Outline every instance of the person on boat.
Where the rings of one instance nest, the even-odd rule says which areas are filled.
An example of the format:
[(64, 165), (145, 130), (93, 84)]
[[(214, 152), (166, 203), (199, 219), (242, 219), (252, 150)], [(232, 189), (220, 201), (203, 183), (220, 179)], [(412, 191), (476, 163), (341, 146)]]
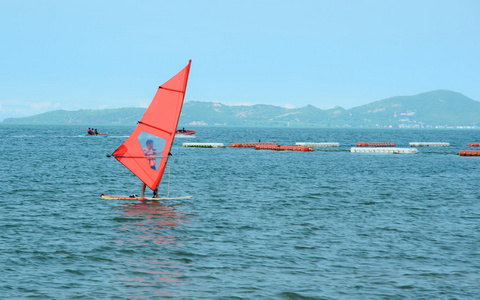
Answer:
[[(156, 160), (155, 155), (160, 154), (161, 156), (162, 152), (163, 151), (158, 151), (154, 148), (153, 147), (153, 141), (149, 138), (146, 142), (146, 148), (143, 149), (148, 162), (150, 167), (154, 170), (156, 170)], [(141, 198), (145, 198), (145, 193), (146, 185), (145, 183), (142, 183), (142, 191)], [(158, 197), (158, 189), (154, 189), (154, 197)]]
[(88, 128), (87, 133), (87, 135), (90, 135), (91, 133), (91, 128)]
[(95, 136), (96, 135), (98, 135), (98, 132), (96, 128), (94, 131)]

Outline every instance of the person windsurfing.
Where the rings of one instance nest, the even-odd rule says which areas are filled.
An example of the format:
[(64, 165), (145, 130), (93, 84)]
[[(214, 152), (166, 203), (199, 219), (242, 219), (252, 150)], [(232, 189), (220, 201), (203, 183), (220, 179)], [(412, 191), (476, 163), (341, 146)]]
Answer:
[[(156, 160), (155, 155), (158, 154), (162, 155), (162, 151), (158, 151), (154, 148), (153, 147), (153, 141), (149, 138), (146, 142), (146, 148), (143, 149), (148, 162), (150, 167), (154, 170), (158, 170), (156, 168)], [(142, 189), (141, 198), (145, 198), (145, 193), (146, 185), (143, 181), (142, 185)], [(153, 196), (158, 198), (158, 188), (153, 191), (154, 195)]]

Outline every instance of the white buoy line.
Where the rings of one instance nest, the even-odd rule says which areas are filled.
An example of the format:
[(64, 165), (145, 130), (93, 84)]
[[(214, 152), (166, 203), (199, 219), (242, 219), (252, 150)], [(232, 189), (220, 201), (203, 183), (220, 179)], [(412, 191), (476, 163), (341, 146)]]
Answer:
[(415, 154), (419, 151), (415, 148), (407, 148), (385, 147), (380, 147), (382, 148), (374, 147), (352, 147), (350, 150), (351, 153), (371, 153), (392, 154)]
[(449, 147), (450, 145), (450, 143), (442, 142), (412, 142), (408, 144), (410, 145), (408, 146), (413, 147)]
[(339, 143), (331, 142), (322, 142), (318, 143), (310, 142), (298, 142), (294, 145), (299, 146), (316, 147), (316, 148), (325, 147), (339, 147), (340, 145)]
[(222, 143), (183, 143), (183, 147), (198, 148), (225, 148), (225, 145)]

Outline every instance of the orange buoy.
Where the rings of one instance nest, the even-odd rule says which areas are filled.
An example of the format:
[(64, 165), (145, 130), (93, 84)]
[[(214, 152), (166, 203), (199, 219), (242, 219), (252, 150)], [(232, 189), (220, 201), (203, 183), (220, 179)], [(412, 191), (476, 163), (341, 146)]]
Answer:
[(286, 151), (299, 151), (303, 152), (314, 151), (314, 148), (310, 146), (289, 146), (281, 145), (283, 146), (273, 145), (256, 145), (255, 148), (257, 150), (267, 150)]
[(358, 147), (396, 147), (396, 143), (384, 142), (373, 142), (375, 143), (367, 142), (360, 142), (355, 145)]
[(252, 143), (232, 143), (231, 142), (230, 147), (245, 148), (253, 148), (257, 146), (258, 145), (273, 145), (278, 146), (278, 143), (268, 142), (256, 142)]
[(480, 156), (480, 151), (472, 150), (461, 150), (459, 153), (460, 156)]
[(469, 143), (469, 146), (472, 147), (480, 147), (480, 143)]
[(266, 144), (262, 145), (255, 145), (254, 149), (255, 148), (257, 150), (279, 150), (279, 148), (278, 144), (276, 145), (273, 144), (269, 145), (270, 144)]
[(279, 146), (280, 150), (289, 151), (301, 151), (303, 152), (314, 151), (313, 147), (309, 146)]

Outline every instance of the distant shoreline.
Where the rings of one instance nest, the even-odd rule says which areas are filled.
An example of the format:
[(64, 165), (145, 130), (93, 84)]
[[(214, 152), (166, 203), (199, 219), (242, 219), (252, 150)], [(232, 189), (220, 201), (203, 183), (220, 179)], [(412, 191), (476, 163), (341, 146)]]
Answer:
[[(284, 126), (229, 126), (221, 125), (223, 126), (215, 125), (197, 125), (193, 126), (189, 125), (179, 125), (178, 128), (194, 129), (198, 131), (204, 128), (227, 128), (231, 129), (240, 128), (250, 128), (273, 129), (294, 129), (317, 130), (356, 130), (360, 129), (369, 130), (420, 130), (418, 131), (427, 130), (479, 130), (480, 127), (474, 127), (470, 128), (458, 127), (432, 128), (402, 128), (394, 127), (390, 128), (386, 127), (313, 127), (291, 126), (290, 127)], [(129, 127), (133, 128), (137, 125), (133, 124), (36, 124), (4, 123), (0, 122), (0, 126), (32, 126), (37, 127), (37, 126), (68, 127), (72, 127), (76, 126), (84, 128), (90, 127), (94, 126), (99, 128), (110, 127)]]
[[(184, 103), (179, 122), (181, 127), (201, 126), (224, 127), (279, 127), (308, 128), (455, 128), (480, 128), (480, 102), (471, 99), (460, 93), (446, 90), (438, 90), (411, 96), (400, 96), (385, 99), (349, 109), (338, 107), (325, 110), (309, 105), (298, 108), (289, 108), (271, 105), (231, 106), (216, 102), (188, 101)], [(66, 111), (62, 110), (52, 111), (28, 117), (18, 118), (7, 118), (0, 124), (51, 125), (60, 125), (64, 124), (94, 126), (111, 125), (135, 125), (142, 117), (146, 109), (129, 107), (116, 109)]]

